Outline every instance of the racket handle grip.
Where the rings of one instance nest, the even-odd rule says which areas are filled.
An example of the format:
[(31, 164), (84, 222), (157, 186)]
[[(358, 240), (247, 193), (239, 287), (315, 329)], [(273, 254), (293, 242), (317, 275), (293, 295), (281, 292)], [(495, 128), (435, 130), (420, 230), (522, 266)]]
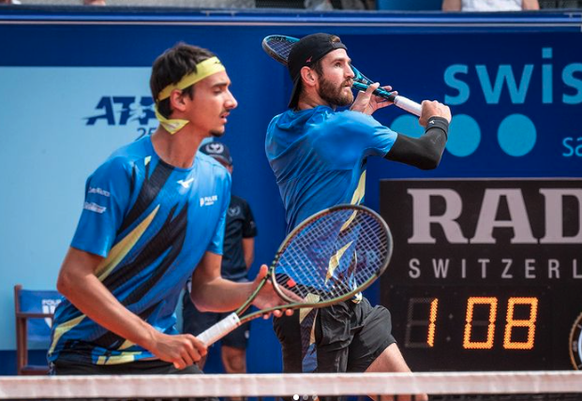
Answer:
[[(382, 88), (378, 88), (372, 93), (382, 97), (391, 101), (398, 107), (410, 113), (420, 117), (421, 113), (422, 106), (418, 103), (407, 98), (399, 95), (395, 96), (393, 92), (389, 92)], [(361, 91), (365, 91), (369, 85), (358, 81), (353, 81), (353, 87)]]
[(213, 344), (241, 325), (241, 321), (236, 313), (232, 313), (225, 318), (195, 337), (203, 342), (204, 342), (207, 347)]
[(397, 95), (393, 101), (396, 106), (410, 113), (420, 117), (422, 108), (421, 104), (411, 100), (403, 96)]

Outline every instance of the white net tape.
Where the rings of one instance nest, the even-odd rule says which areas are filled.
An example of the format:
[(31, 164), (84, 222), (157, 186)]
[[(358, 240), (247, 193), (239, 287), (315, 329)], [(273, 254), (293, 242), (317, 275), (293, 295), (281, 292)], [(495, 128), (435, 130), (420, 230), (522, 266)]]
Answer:
[(245, 397), (290, 396), (298, 393), (312, 395), (355, 395), (438, 394), (528, 394), (551, 393), (579, 393), (582, 400), (582, 371), (537, 371), (533, 372), (460, 372), (433, 373), (310, 374), (181, 375), (71, 376), (37, 377), (0, 377), (0, 399), (93, 398), (179, 398), (214, 396)]

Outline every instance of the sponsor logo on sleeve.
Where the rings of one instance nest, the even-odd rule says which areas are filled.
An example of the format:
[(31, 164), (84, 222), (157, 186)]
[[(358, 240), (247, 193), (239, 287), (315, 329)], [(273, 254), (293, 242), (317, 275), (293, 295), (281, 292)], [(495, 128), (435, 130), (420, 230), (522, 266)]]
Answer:
[(84, 205), (84, 209), (87, 210), (101, 214), (105, 212), (107, 208), (103, 206), (101, 206), (93, 202), (85, 202)]
[(110, 192), (107, 191), (102, 189), (103, 188), (98, 188), (90, 187), (88, 191), (89, 194), (98, 194), (106, 197), (110, 197)]

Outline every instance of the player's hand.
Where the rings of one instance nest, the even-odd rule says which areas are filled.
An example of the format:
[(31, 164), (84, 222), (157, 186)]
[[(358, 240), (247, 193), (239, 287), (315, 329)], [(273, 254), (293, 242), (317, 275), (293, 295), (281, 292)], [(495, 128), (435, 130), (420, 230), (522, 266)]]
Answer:
[[(368, 115), (372, 115), (376, 110), (389, 106), (394, 103), (382, 97), (374, 95), (373, 92), (381, 85), (378, 83), (374, 83), (368, 87), (366, 91), (359, 91), (355, 100), (349, 110), (358, 111)], [(387, 91), (392, 91), (392, 86), (385, 86), (381, 87)], [(397, 96), (397, 91), (393, 93)]]
[(419, 119), (420, 126), (426, 127), (428, 120), (432, 117), (442, 117), (446, 119), (450, 123), (452, 118), (451, 113), (449, 107), (437, 101), (430, 101), (426, 100), (422, 102), (421, 115)]
[(155, 356), (164, 361), (172, 363), (178, 369), (183, 369), (197, 362), (208, 353), (206, 345), (191, 334), (171, 335), (156, 332), (154, 339), (151, 345), (147, 347)]
[[(255, 299), (253, 305), (260, 309), (266, 309), (285, 305), (287, 302), (278, 296), (274, 290), (270, 279), (261, 290)], [(266, 265), (262, 265), (254, 281), (256, 287), (268, 273), (268, 268)], [(284, 314), (288, 316), (293, 315), (293, 310), (289, 309), (280, 309), (273, 312), (274, 317), (280, 317)], [(270, 317), (270, 314), (266, 314), (262, 316), (265, 320)]]

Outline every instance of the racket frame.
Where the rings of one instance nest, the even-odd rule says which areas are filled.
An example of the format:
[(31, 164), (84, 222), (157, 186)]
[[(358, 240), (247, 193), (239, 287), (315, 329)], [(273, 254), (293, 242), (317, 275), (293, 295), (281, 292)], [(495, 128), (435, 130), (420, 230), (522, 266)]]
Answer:
[[(346, 300), (350, 299), (370, 286), (386, 269), (391, 259), (393, 247), (393, 241), (391, 232), (387, 224), (381, 216), (373, 210), (361, 205), (348, 205), (344, 204), (327, 208), (311, 216), (296, 227), (289, 233), (278, 249), (274, 259), (270, 267), (268, 275), (255, 291), (250, 299), (249, 305), (270, 277), (275, 292), (284, 300), (291, 303), (285, 305), (271, 308), (255, 312), (241, 318), (241, 324), (253, 319), (261, 315), (269, 314), (276, 310), (287, 309), (318, 308), (325, 307)], [(280, 287), (274, 278), (274, 274), (278, 261), (285, 251), (288, 245), (293, 239), (297, 235), (302, 232), (303, 228), (324, 215), (335, 212), (340, 209), (352, 209), (354, 213), (361, 212), (372, 215), (377, 222), (381, 225), (386, 234), (388, 251), (386, 255), (385, 259), (379, 269), (374, 274), (358, 287), (347, 293), (341, 296), (324, 301), (316, 302), (298, 302), (287, 295)], [(244, 305), (236, 312), (240, 317), (239, 311)], [(248, 305), (240, 313), (242, 314)]]

